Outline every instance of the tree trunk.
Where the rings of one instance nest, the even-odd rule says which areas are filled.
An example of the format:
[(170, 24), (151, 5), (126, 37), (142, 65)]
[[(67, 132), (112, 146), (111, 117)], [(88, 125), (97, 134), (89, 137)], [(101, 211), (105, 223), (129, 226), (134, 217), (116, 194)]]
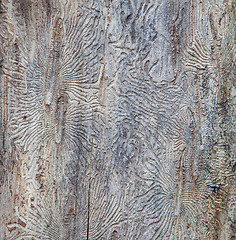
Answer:
[(1, 81), (0, 116), (0, 239), (15, 240), (27, 239), (76, 240), (114, 239), (127, 240), (171, 239), (175, 240), (206, 239), (236, 240), (236, 186), (235, 182), (236, 162), (233, 156), (235, 152), (235, 105), (236, 47), (235, 42), (236, 4), (234, 0), (80, 0), (1, 0), (0, 5), (0, 77)]

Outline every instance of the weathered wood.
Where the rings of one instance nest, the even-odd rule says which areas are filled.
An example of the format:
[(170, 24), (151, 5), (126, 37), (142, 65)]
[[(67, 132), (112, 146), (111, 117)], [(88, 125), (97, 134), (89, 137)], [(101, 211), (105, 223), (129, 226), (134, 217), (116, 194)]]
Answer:
[(235, 178), (236, 174), (235, 147), (235, 65), (236, 47), (235, 43), (236, 3), (232, 0), (77, 0), (1, 0), (0, 5), (0, 77), (1, 81), (0, 150), (0, 239), (8, 240), (33, 239), (93, 240), (98, 239), (144, 240), (153, 239), (212, 239), (231, 240), (236, 239), (236, 192)]

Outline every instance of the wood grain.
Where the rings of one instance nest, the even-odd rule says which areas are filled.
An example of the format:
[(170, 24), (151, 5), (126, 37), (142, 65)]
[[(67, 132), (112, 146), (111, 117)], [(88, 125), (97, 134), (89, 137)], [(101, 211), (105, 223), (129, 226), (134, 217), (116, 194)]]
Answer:
[(166, 0), (78, 0), (38, 0), (1, 0), (0, 5), (0, 168), (0, 240), (21, 240), (26, 239), (97, 240), (206, 239), (232, 240), (236, 238), (235, 225), (236, 218), (235, 153), (235, 64), (236, 48), (235, 39), (236, 6), (234, 0)]

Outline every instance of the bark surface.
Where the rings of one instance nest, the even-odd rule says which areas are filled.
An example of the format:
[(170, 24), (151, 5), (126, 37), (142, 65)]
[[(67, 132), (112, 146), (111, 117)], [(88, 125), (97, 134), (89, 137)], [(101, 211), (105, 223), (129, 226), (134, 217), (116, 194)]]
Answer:
[(236, 183), (235, 139), (236, 35), (236, 2), (231, 0), (29, 0), (0, 0), (0, 219), (0, 240), (50, 239), (55, 240), (148, 240), (154, 239), (190, 240), (236, 240)]

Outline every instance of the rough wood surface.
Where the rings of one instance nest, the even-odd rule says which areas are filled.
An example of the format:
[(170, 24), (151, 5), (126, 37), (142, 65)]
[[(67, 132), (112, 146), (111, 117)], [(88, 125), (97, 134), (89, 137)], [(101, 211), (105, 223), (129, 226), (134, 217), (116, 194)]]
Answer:
[(0, 136), (0, 240), (40, 239), (63, 240), (142, 240), (161, 239), (184, 240), (236, 240), (236, 197), (235, 124), (236, 2), (231, 0), (40, 0), (0, 0)]

